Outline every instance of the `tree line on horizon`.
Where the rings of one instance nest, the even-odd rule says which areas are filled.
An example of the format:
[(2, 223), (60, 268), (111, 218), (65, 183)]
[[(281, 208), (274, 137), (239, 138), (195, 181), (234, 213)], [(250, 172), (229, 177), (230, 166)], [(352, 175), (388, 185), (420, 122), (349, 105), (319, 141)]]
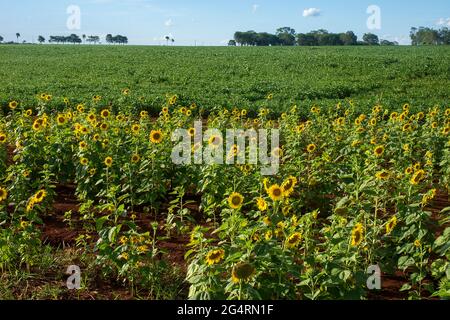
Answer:
[[(229, 41), (228, 46), (234, 46), (238, 45), (245, 46), (333, 46), (358, 45), (382, 45), (387, 46), (398, 45), (399, 43), (395, 41), (394, 42), (382, 39), (380, 40), (378, 36), (372, 33), (365, 33), (361, 42), (353, 31), (348, 31), (344, 33), (332, 33), (325, 30), (321, 29), (307, 33), (296, 33), (295, 29), (288, 27), (283, 27), (276, 30), (275, 34), (264, 32), (258, 33), (252, 30), (247, 32), (237, 31), (234, 35), (234, 39)], [(450, 44), (450, 32), (449, 28), (445, 27), (439, 30), (421, 27), (419, 28), (412, 28), (410, 34), (412, 45), (446, 45)]]
[[(89, 43), (94, 44), (98, 44), (102, 42), (99, 36), (91, 36), (93, 35), (88, 36), (84, 34), (81, 37), (76, 34), (72, 34), (68, 36), (50, 36), (47, 43), (67, 44), (69, 43), (74, 44)], [(128, 44), (128, 37), (120, 35), (113, 36), (112, 34), (108, 34), (105, 38), (106, 43), (111, 44)], [(37, 41), (41, 44), (47, 42), (46, 38), (39, 34)], [(17, 42), (15, 43), (19, 43), (19, 38), (21, 37), (20, 33), (16, 33)], [(0, 43), (4, 42), (4, 37), (0, 36)], [(8, 43), (14, 43), (13, 41)], [(26, 43), (25, 41), (22, 43)]]

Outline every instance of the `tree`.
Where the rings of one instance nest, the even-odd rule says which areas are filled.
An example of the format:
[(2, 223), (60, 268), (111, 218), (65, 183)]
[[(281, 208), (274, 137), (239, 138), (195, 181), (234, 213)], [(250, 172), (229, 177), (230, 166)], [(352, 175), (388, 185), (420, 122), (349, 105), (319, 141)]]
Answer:
[(175, 39), (173, 38), (171, 39), (172, 45), (174, 45)]
[(288, 27), (277, 28), (276, 34), (279, 40), (280, 44), (288, 46), (292, 46), (295, 45), (295, 36), (296, 32), (295, 29)]
[(16, 33), (17, 43), (19, 43), (19, 39), (21, 36), (21, 34), (20, 33)]
[(386, 40), (380, 40), (380, 45), (385, 46), (393, 46), (398, 45), (398, 42), (395, 41), (393, 42)]
[(4, 40), (4, 39), (1, 35), (0, 37), (0, 42), (1, 44)]
[(234, 40), (230, 40), (229, 39), (228, 46), (236, 46), (236, 41)]
[(170, 39), (170, 37), (169, 36), (165, 36), (166, 43), (167, 47)]
[(84, 42), (86, 41), (86, 37), (87, 37), (85, 33), (84, 35), (83, 33), (82, 38)]
[(410, 34), (411, 39), (413, 45), (434, 45), (441, 44), (442, 42), (441, 36), (439, 31), (429, 28), (419, 27), (421, 28), (412, 28)]
[(370, 45), (379, 45), (379, 39), (377, 35), (370, 33), (366, 33), (365, 35), (364, 33), (363, 39), (364, 43)]
[(38, 40), (39, 43), (41, 44), (45, 42), (46, 40), (43, 36), (39, 35)]
[(106, 39), (105, 39), (108, 44), (113, 43), (113, 38), (112, 34), (107, 34)]
[(92, 36), (92, 35), (88, 37), (86, 41), (86, 42), (91, 43), (92, 43), (96, 44), (100, 42), (100, 37), (98, 36)]
[(439, 33), (440, 43), (446, 45), (450, 45), (450, 29), (446, 27), (445, 27), (441, 29)]
[(353, 31), (348, 31), (345, 33), (340, 34), (340, 39), (343, 45), (356, 45), (358, 40), (357, 36), (355, 35)]

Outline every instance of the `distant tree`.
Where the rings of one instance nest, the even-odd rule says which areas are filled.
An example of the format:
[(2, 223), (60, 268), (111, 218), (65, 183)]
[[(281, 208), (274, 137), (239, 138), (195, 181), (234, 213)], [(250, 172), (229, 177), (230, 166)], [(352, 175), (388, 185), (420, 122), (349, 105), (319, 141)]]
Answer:
[(1, 44), (4, 40), (4, 39), (1, 35), (0, 37), (0, 42)]
[(295, 29), (288, 27), (277, 28), (276, 34), (279, 40), (279, 44), (287, 46), (291, 46), (295, 45), (295, 35), (296, 33)]
[(108, 44), (113, 43), (113, 38), (112, 34), (107, 34), (106, 39), (105, 39)]
[(168, 46), (170, 38), (169, 36), (165, 36), (166, 44)]
[(445, 27), (441, 29), (439, 33), (439, 36), (441, 44), (448, 45), (450, 45), (450, 29), (446, 27)]
[(19, 39), (21, 36), (21, 34), (20, 33), (16, 33), (17, 43), (19, 43)]
[(380, 40), (380, 45), (385, 46), (393, 46), (398, 45), (398, 42), (395, 41), (393, 42), (386, 40)]
[(357, 37), (354, 33), (353, 31), (348, 31), (345, 33), (340, 34), (340, 41), (341, 41), (343, 45), (356, 45), (357, 43), (358, 38)]
[(313, 34), (309, 33), (307, 34), (298, 34), (297, 37), (297, 44), (300, 46), (317, 46), (318, 44), (318, 42), (316, 38)]
[(88, 43), (92, 43), (96, 44), (100, 42), (100, 37), (98, 36), (92, 36), (92, 35), (88, 37), (87, 38), (86, 42)]
[(171, 40), (173, 46), (175, 42), (175, 39), (173, 38)]
[(412, 45), (435, 45), (442, 44), (442, 36), (439, 31), (434, 29), (421, 27), (419, 28), (412, 28), (410, 34), (411, 39), (412, 41)]
[(87, 37), (86, 34), (83, 34), (82, 37), (83, 41), (85, 42)]
[(41, 44), (45, 42), (46, 40), (43, 36), (39, 35), (38, 40), (39, 43)]
[(230, 40), (229, 39), (228, 46), (236, 46), (236, 41), (234, 40)]
[(372, 45), (379, 45), (379, 39), (377, 35), (370, 33), (365, 33), (363, 37), (363, 42), (364, 40), (365, 44)]

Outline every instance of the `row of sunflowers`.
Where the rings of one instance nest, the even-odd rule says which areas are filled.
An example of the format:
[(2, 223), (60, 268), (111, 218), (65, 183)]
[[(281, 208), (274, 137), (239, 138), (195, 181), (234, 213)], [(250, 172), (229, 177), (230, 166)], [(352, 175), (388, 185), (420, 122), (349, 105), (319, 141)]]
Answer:
[[(173, 96), (169, 96), (159, 115), (154, 116), (145, 111), (127, 113), (95, 96), (90, 102), (73, 105), (65, 98), (57, 109), (47, 107), (53, 96), (44, 93), (38, 96), (35, 106), (26, 107), (15, 101), (9, 103), (7, 113), (0, 118), (0, 267), (8, 270), (36, 265), (42, 245), (40, 228), (51, 214), (60, 186), (74, 185), (80, 212), (68, 212), (65, 218), (66, 224), (81, 223), (83, 232), (77, 237), (77, 245), (95, 256), (100, 267), (108, 274), (138, 286), (149, 285), (159, 262), (166, 255), (158, 246), (161, 233), (170, 238), (173, 234), (189, 235), (185, 258), (187, 264), (186, 281), (189, 285), (189, 299), (363, 299), (370, 296), (368, 267), (377, 266), (384, 277), (400, 273), (407, 279), (399, 290), (412, 299), (450, 296), (450, 236), (448, 199), (450, 178), (450, 109), (437, 106), (413, 113), (408, 104), (392, 109), (378, 104), (368, 113), (360, 113), (356, 102), (344, 101), (328, 108), (313, 105), (305, 118), (304, 106), (293, 106), (279, 117), (274, 117), (270, 107), (271, 93), (257, 115), (238, 109), (213, 109), (206, 118), (195, 103), (184, 106)], [(228, 128), (280, 130), (280, 145), (268, 152), (280, 162), (279, 172), (272, 176), (262, 176), (260, 164), (205, 164), (177, 165), (172, 162), (172, 151), (177, 142), (171, 138), (176, 129), (184, 128), (194, 140), (196, 120), (223, 132)], [(221, 148), (223, 137), (218, 135), (203, 140), (203, 147)], [(237, 157), (248, 152), (233, 145), (225, 154)]]

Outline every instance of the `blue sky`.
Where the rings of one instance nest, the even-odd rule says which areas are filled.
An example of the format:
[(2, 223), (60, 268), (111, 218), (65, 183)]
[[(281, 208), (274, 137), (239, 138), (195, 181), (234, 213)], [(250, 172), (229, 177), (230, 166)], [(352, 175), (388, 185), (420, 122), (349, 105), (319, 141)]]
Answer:
[[(222, 45), (233, 37), (234, 32), (250, 30), (273, 32), (280, 26), (289, 26), (295, 28), (299, 33), (322, 28), (335, 32), (354, 31), (361, 37), (365, 32), (372, 32), (384, 39), (396, 40), (404, 44), (409, 44), (408, 34), (411, 26), (427, 26), (431, 27), (450, 26), (450, 0), (417, 1), (405, 0), (341, 0), (317, 0), (313, 1), (293, 0), (69, 0), (0, 0), (0, 35), (8, 41), (15, 40), (16, 31), (22, 34), (22, 40), (35, 41), (39, 35), (63, 35), (72, 33), (103, 36), (109, 33), (127, 35), (131, 44), (161, 44), (165, 35), (171, 35), (179, 45)], [(369, 30), (366, 23), (369, 16), (366, 9), (371, 5), (377, 5), (381, 10), (381, 30)], [(71, 15), (67, 13), (67, 9), (71, 4), (80, 7), (81, 25), (79, 30), (68, 30), (67, 21)]]

